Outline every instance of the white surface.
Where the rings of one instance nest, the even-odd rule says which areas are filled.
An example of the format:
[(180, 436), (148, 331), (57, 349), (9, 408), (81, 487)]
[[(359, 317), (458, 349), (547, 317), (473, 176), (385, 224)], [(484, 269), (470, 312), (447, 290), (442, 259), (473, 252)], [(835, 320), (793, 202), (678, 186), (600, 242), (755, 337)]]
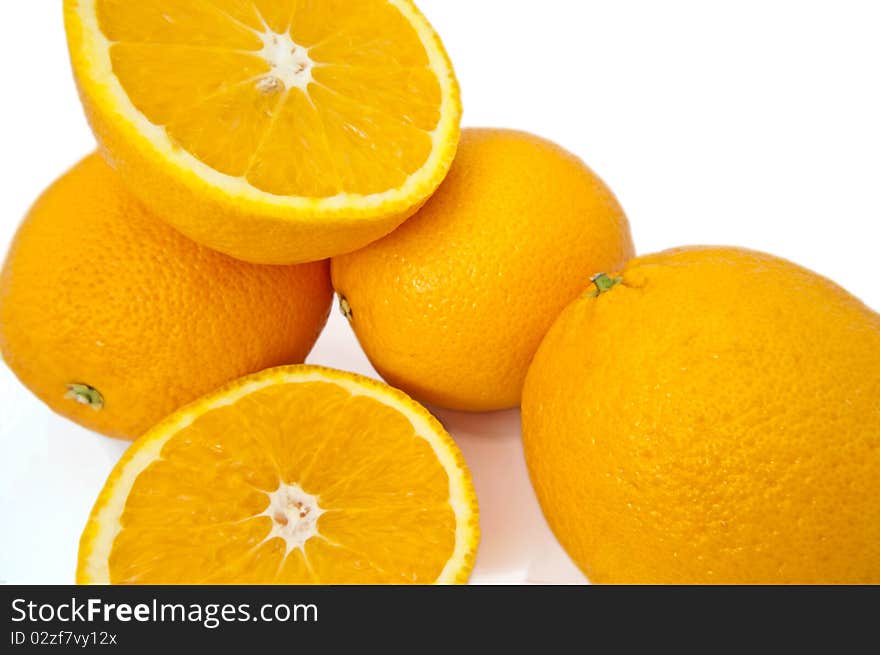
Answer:
[[(689, 2), (532, 0), (420, 0), (419, 5), (440, 32), (457, 68), (465, 104), (465, 124), (517, 127), (554, 139), (583, 157), (616, 191), (630, 217), (639, 253), (694, 243), (743, 245), (780, 254), (832, 277), (874, 307), (880, 307), (880, 265), (876, 256), (880, 233), (880, 5), (873, 0)], [(94, 435), (49, 413), (0, 366), (0, 581), (47, 583), (72, 581), (78, 536), (101, 483), (126, 444)], [(5, 2), (0, 9), (0, 50), (3, 60), (3, 101), (0, 105), (0, 247), (4, 248), (33, 199), (53, 179), (93, 147), (68, 70), (59, 0)], [(521, 453), (517, 412), (476, 415), (436, 412), (459, 442), (473, 471), (481, 507), (483, 536), (473, 582), (583, 581), (547, 530), (528, 482)], [(372, 371), (337, 311), (309, 361), (365, 373)]]

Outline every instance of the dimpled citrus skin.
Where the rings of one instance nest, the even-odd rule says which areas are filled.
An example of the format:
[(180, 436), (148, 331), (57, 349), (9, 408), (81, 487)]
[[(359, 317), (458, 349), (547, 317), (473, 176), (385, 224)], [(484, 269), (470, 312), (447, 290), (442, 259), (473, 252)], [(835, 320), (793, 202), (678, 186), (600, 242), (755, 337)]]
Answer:
[(595, 298), (585, 294), (562, 313), (540, 347), (526, 381), (522, 408), (525, 449), (531, 477), (548, 521), (564, 547), (592, 581), (603, 583), (879, 583), (880, 571), (880, 316), (833, 282), (777, 257), (734, 248), (686, 248), (638, 258), (625, 266), (622, 283)]
[[(90, 155), (52, 185), (36, 203), (16, 234), (0, 277), (0, 352), (21, 381), (53, 410), (89, 428), (114, 437), (132, 439), (182, 405), (239, 376), (276, 365), (303, 362), (327, 319), (332, 295), (327, 261), (297, 266), (263, 266), (244, 263), (195, 244), (152, 216), (123, 189), (115, 173), (96, 155)], [(105, 404), (99, 411), (66, 397), (69, 384), (86, 384), (101, 392)]]
[(556, 315), (585, 285), (594, 272), (619, 267), (634, 253), (628, 222), (613, 194), (577, 157), (550, 142), (522, 132), (497, 129), (466, 129), (448, 178), (420, 212), (392, 234), (354, 253), (332, 259), (333, 285), (350, 306), (352, 326), (374, 366), (387, 381), (422, 400), (447, 408), (475, 411), (500, 409), (519, 405), (522, 384), (531, 357)]

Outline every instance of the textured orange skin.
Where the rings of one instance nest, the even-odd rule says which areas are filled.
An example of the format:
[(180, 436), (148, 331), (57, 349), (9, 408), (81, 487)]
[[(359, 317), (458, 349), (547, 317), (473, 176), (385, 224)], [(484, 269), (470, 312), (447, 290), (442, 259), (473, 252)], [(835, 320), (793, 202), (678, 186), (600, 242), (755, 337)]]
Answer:
[(628, 222), (612, 192), (578, 158), (550, 142), (522, 132), (494, 129), (466, 129), (447, 179), (419, 213), (392, 234), (356, 252), (332, 259), (333, 285), (352, 307), (352, 325), (371, 362), (386, 380), (422, 400), (447, 408), (474, 411), (502, 409), (518, 405), (527, 367), (542, 338), (560, 311), (587, 285), (593, 273), (620, 267), (634, 253)]
[(561, 314), (537, 353), (526, 382), (522, 409), (525, 449), (532, 480), (549, 523), (567, 551), (592, 581), (603, 583), (880, 583), (880, 316), (831, 281), (776, 257), (734, 248), (687, 248), (634, 259), (624, 270), (622, 283), (597, 298), (580, 297)]
[[(295, 266), (264, 266), (244, 263), (195, 244), (152, 216), (121, 185), (115, 173), (94, 153), (54, 183), (34, 205), (15, 237), (0, 277), (0, 349), (7, 364), (27, 387), (55, 411), (91, 429), (116, 438), (133, 439), (180, 406), (233, 379), (275, 365), (303, 362), (325, 324), (332, 298), (328, 261)], [(105, 407), (98, 411), (64, 397), (69, 383), (87, 384), (102, 392)]]

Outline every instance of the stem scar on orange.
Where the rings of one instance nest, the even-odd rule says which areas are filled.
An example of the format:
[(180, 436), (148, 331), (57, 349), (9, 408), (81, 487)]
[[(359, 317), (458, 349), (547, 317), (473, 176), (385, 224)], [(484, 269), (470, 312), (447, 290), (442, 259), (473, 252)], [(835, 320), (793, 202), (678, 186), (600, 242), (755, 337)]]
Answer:
[(180, 406), (237, 377), (277, 365), (303, 362), (326, 322), (332, 297), (328, 261), (292, 266), (265, 266), (246, 263), (197, 245), (154, 217), (124, 188), (118, 177), (98, 155), (91, 155), (58, 180), (38, 200), (18, 230), (0, 275), (0, 353), (22, 383), (55, 411), (91, 429), (115, 437), (133, 439)]
[(530, 475), (548, 522), (564, 547), (592, 581), (614, 583), (880, 583), (880, 316), (833, 282), (777, 257), (738, 248), (682, 248), (634, 259), (617, 276), (602, 275), (560, 315), (539, 348), (527, 376), (522, 405), (523, 438)]

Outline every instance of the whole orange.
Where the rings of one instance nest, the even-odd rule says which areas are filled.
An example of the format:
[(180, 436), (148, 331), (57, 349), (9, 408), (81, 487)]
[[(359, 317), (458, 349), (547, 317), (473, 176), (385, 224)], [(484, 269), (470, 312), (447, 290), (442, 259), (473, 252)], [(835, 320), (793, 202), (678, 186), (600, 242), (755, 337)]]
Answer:
[(612, 192), (580, 159), (554, 144), (527, 133), (497, 129), (465, 129), (450, 173), (437, 192), (415, 216), (388, 236), (356, 252), (332, 259), (332, 276), (343, 307), (368, 357), (385, 380), (422, 400), (448, 408), (464, 410), (494, 410), (518, 405), (526, 369), (539, 343), (557, 315), (597, 271), (618, 268), (634, 253), (628, 222)]
[(687, 248), (634, 259), (618, 275), (598, 279), (598, 286), (572, 303), (559, 317), (536, 354), (525, 384), (522, 411), (525, 450), (531, 477), (547, 519), (563, 546), (592, 581), (612, 583), (880, 583), (880, 316), (830, 280), (771, 255), (730, 248)]
[(35, 204), (17, 232), (0, 277), (0, 349), (5, 360), (21, 381), (53, 410), (89, 428), (114, 437), (132, 439), (182, 405), (239, 376), (279, 364), (303, 362), (327, 319), (332, 295), (327, 261), (297, 266), (263, 266), (244, 263), (195, 244), (152, 216), (123, 189), (116, 175), (97, 155), (90, 155), (52, 185)]

